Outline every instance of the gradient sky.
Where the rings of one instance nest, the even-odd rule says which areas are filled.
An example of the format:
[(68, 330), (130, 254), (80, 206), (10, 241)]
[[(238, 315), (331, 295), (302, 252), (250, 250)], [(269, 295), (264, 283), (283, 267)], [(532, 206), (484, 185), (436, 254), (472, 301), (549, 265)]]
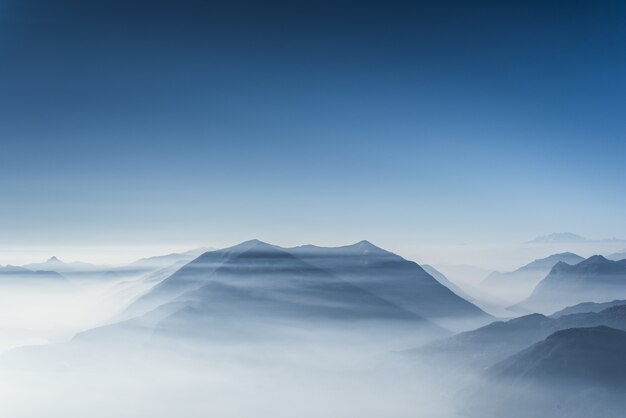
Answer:
[(305, 243), (338, 244), (366, 239), (392, 247), (453, 243), (523, 242), (554, 231), (570, 231), (594, 238), (626, 236), (626, 2), (618, 1), (369, 2), (279, 1), (3, 0), (0, 9), (0, 246), (62, 245), (226, 245), (254, 237), (285, 245)]

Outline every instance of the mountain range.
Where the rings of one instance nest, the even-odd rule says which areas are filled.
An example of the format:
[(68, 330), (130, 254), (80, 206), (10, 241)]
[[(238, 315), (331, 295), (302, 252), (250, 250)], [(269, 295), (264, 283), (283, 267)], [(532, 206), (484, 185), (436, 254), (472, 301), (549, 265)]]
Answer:
[(568, 306), (585, 302), (605, 302), (620, 298), (626, 298), (626, 260), (616, 261), (609, 260), (600, 255), (595, 255), (575, 265), (560, 262), (555, 265), (547, 276), (537, 286), (529, 297), (516, 306), (531, 312), (553, 312)]
[(8, 265), (4, 267), (0, 266), (0, 285), (20, 285), (28, 284), (26, 285), (61, 284), (66, 285), (70, 283), (60, 273), (53, 271), (44, 271), (40, 270), (34, 271), (30, 269), (23, 267)]
[(529, 296), (533, 290), (541, 280), (545, 278), (551, 270), (557, 263), (561, 262), (572, 265), (576, 264), (584, 260), (584, 258), (573, 253), (566, 252), (564, 253), (554, 254), (542, 259), (538, 259), (512, 272), (493, 272), (485, 278), (482, 284), (483, 289), (493, 295), (513, 303)]
[(472, 331), (464, 332), (448, 338), (430, 343), (419, 349), (411, 352), (452, 361), (474, 367), (485, 367), (490, 366), (546, 338), (553, 333), (568, 328), (592, 327), (604, 325), (619, 329), (626, 330), (626, 304), (609, 307), (599, 312), (588, 312), (565, 315), (557, 317), (549, 317), (539, 314), (533, 314), (506, 321), (498, 321)]
[(626, 387), (626, 331), (601, 325), (596, 327), (570, 328), (555, 332), (543, 340), (495, 365), (490, 369), (490, 373), (498, 377), (505, 377), (511, 379), (531, 379), (544, 383), (554, 381), (566, 385), (580, 383), (586, 386), (592, 382), (614, 388), (617, 386)]
[(199, 311), (220, 315), (233, 309), (243, 314), (248, 308), (265, 309), (265, 314), (284, 315), (293, 310), (291, 316), (299, 314), (340, 317), (348, 316), (369, 318), (406, 317), (432, 322), (444, 327), (453, 323), (487, 323), (491, 317), (441, 284), (415, 263), (377, 247), (366, 241), (344, 247), (328, 248), (309, 245), (292, 248), (282, 248), (256, 240), (252, 240), (227, 249), (207, 252), (186, 265), (164, 280), (130, 306), (127, 311), (133, 315), (140, 315), (168, 303), (181, 303), (186, 307), (193, 307), (195, 314)]

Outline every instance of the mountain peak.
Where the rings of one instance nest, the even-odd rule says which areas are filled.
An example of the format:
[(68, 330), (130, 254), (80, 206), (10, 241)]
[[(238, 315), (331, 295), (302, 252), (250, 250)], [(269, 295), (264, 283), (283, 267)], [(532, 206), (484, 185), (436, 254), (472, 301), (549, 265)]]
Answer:
[(601, 255), (594, 255), (590, 257), (586, 260), (586, 261), (590, 263), (606, 262), (610, 261)]
[(47, 263), (62, 263), (62, 261), (58, 258), (55, 256), (51, 256), (47, 261)]
[(225, 250), (231, 251), (242, 252), (247, 251), (253, 249), (257, 250), (266, 249), (274, 249), (279, 248), (268, 243), (261, 241), (257, 239), (252, 239), (228, 248)]
[(359, 250), (364, 252), (373, 251), (385, 251), (379, 247), (376, 246), (370, 242), (366, 240), (361, 240), (352, 246)]

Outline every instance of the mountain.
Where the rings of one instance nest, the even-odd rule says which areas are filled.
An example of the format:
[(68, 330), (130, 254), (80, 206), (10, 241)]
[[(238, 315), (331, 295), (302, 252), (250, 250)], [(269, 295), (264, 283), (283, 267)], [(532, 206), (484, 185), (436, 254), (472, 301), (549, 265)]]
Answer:
[(380, 248), (367, 241), (362, 241), (352, 245), (333, 248), (318, 247), (311, 245), (287, 249), (291, 254), (344, 280), (366, 290), (407, 310), (450, 329), (464, 329), (488, 322), (492, 317), (473, 304), (460, 297), (436, 280), (416, 263)]
[(214, 249), (206, 247), (202, 247), (194, 249), (181, 253), (173, 253), (161, 256), (157, 256), (140, 259), (122, 268), (124, 270), (156, 270), (165, 268), (177, 263), (184, 262), (188, 262), (206, 252), (214, 250)]
[(464, 332), (442, 340), (433, 342), (410, 353), (421, 354), (456, 362), (460, 362), (468, 366), (481, 367), (489, 366), (510, 356), (523, 349), (544, 339), (554, 332), (570, 328), (593, 327), (603, 325), (626, 331), (626, 305), (617, 305), (598, 312), (572, 314), (553, 318), (538, 314), (533, 314), (510, 320), (494, 322), (488, 325), (472, 331)]
[(612, 388), (626, 386), (626, 331), (604, 326), (584, 328), (571, 328), (553, 333), (545, 339), (501, 362), (491, 368), (490, 373), (495, 376), (508, 378), (540, 381), (544, 384), (548, 381), (557, 381), (563, 384), (581, 383), (585, 385), (591, 383), (605, 385)]
[(0, 266), (0, 285), (18, 285), (55, 284), (69, 284), (65, 277), (54, 271), (35, 271), (22, 267), (8, 265), (5, 267)]
[(576, 264), (584, 260), (584, 258), (569, 252), (554, 254), (542, 259), (538, 259), (512, 272), (492, 272), (482, 283), (483, 289), (497, 297), (508, 300), (512, 303), (527, 298), (541, 280), (545, 278), (551, 270), (557, 263), (561, 262), (572, 265)]
[[(105, 334), (109, 339), (111, 335), (145, 327), (153, 340), (166, 341), (210, 339), (270, 338), (277, 329), (292, 328), (303, 334), (308, 327), (339, 328), (344, 333), (362, 327), (371, 327), (382, 324), (386, 328), (399, 326), (405, 328), (406, 335), (444, 335), (449, 333), (426, 318), (372, 292), (297, 257), (289, 250), (254, 240), (227, 249), (207, 252), (184, 266), (159, 284), (129, 308), (137, 312), (146, 310), (147, 306), (159, 306), (140, 317), (116, 325), (90, 331), (76, 337), (81, 341), (98, 339)], [(339, 253), (346, 255), (345, 247)]]
[(606, 257), (607, 259), (615, 261), (618, 261), (626, 259), (626, 251), (622, 251), (620, 252), (614, 253), (607, 256)]
[(449, 280), (445, 275), (430, 265), (424, 264), (420, 265), (426, 272), (438, 281), (438, 282), (446, 287), (458, 296), (470, 302), (473, 302), (473, 297), (464, 292), (461, 288), (454, 283)]
[(499, 418), (503, 417), (518, 418), (539, 417), (562, 418), (619, 418), (623, 416), (626, 405), (624, 394), (626, 387), (626, 332), (604, 326), (583, 328), (571, 328), (555, 332), (533, 345), (489, 368), (482, 381), (465, 394), (467, 411), (463, 416), (478, 418)]
[(600, 312), (608, 308), (615, 306), (626, 305), (626, 300), (613, 300), (615, 301), (601, 303), (587, 302), (582, 303), (562, 309), (563, 310), (558, 311), (551, 315), (552, 318), (558, 318), (562, 316), (574, 314), (579, 313), (595, 313)]
[[(223, 286), (233, 286), (241, 275), (254, 284), (264, 284), (271, 290), (280, 278), (288, 283), (296, 283), (300, 276), (310, 271), (315, 271), (321, 286), (332, 277), (335, 282), (366, 293), (405, 312), (438, 323), (456, 321), (488, 321), (491, 317), (478, 308), (458, 296), (438, 282), (418, 265), (377, 247), (365, 241), (349, 246), (333, 248), (318, 247), (310, 245), (292, 248), (283, 248), (253, 240), (230, 248), (205, 253), (191, 262), (157, 285), (149, 292), (129, 307), (132, 312), (146, 312), (166, 303), (176, 300), (184, 294), (197, 291), (206, 286), (202, 291), (196, 293), (193, 299), (197, 301), (200, 295), (206, 299), (212, 299), (212, 294), (223, 294), (228, 291)], [(262, 269), (254, 269), (248, 259), (258, 260)], [(241, 293), (229, 288), (230, 295), (244, 297)], [(330, 303), (335, 294), (325, 293)], [(272, 280), (266, 270), (276, 276)], [(226, 277), (225, 271), (231, 272)]]
[(616, 261), (609, 260), (597, 254), (573, 266), (562, 262), (557, 263), (552, 269), (545, 279), (540, 282), (529, 297), (517, 306), (535, 312), (552, 312), (568, 306), (584, 302), (605, 302), (621, 298), (626, 298), (626, 260)]
[(578, 243), (587, 242), (588, 239), (579, 235), (572, 233), (566, 232), (561, 233), (553, 233), (549, 235), (545, 236), (540, 236), (527, 243), (535, 244), (540, 243), (542, 244), (547, 243)]
[(23, 267), (31, 270), (54, 271), (61, 273), (86, 272), (98, 271), (107, 269), (107, 267), (81, 262), (76, 262), (66, 263), (62, 261), (55, 256), (54, 256), (44, 262), (24, 265)]

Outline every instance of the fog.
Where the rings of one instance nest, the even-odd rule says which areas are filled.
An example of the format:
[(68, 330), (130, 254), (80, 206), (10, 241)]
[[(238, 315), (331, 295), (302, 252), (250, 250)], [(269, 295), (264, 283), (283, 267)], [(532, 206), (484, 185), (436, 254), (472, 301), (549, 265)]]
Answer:
[(376, 327), (346, 335), (345, 331), (320, 326), (306, 330), (269, 330), (270, 339), (256, 337), (211, 343), (181, 340), (161, 341), (157, 348), (148, 344), (131, 348), (114, 344), (80, 344), (75, 347), (41, 347), (37, 350), (16, 350), (4, 356), (2, 364), (2, 411), (10, 411), (11, 417), (41, 417), (52, 416), (77, 417), (170, 417), (174, 416), (197, 417), (215, 416), (226, 417), (270, 416), (275, 417), (340, 417), (351, 416), (374, 417), (388, 416), (405, 417), (457, 417), (451, 396), (454, 392), (435, 376), (422, 370), (419, 362), (408, 361), (397, 351), (412, 346), (403, 334)]
[[(621, 368), (626, 348), (626, 303), (587, 304), (553, 317), (539, 315), (519, 294), (518, 309), (510, 309), (497, 298), (473, 288), (483, 300), (464, 299), (450, 291), (417, 264), (364, 241), (337, 249), (311, 246), (284, 248), (253, 240), (231, 248), (194, 254), (172, 254), (114, 268), (58, 265), (62, 273), (5, 268), (0, 286), (0, 407), (9, 417), (209, 417), (362, 417), (487, 418), (544, 416), (549, 418), (615, 416), (624, 406), (620, 393), (626, 385)], [(617, 293), (623, 263), (592, 257), (575, 266), (558, 268), (557, 281), (534, 288), (553, 307), (566, 308), (567, 303), (590, 295), (588, 287), (569, 288), (557, 298), (552, 296), (570, 275), (589, 287), (585, 265), (592, 265), (594, 274), (608, 268), (607, 287), (599, 300)], [(489, 316), (478, 307), (495, 306), (506, 315)], [(589, 284), (603, 283), (594, 276)]]

